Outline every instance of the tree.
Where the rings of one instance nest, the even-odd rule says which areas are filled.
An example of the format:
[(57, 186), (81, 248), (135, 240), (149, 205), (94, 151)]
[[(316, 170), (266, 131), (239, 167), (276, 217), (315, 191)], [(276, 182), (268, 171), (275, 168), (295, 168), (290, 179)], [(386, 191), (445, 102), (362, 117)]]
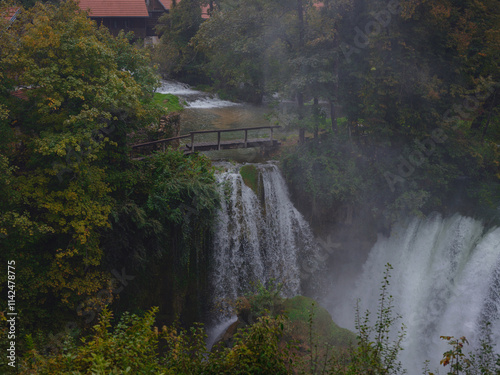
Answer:
[(109, 169), (122, 169), (127, 162), (126, 136), (128, 132), (157, 120), (163, 111), (152, 103), (153, 91), (158, 81), (145, 56), (135, 49), (123, 34), (114, 39), (105, 28), (98, 28), (73, 1), (65, 1), (58, 5), (36, 4), (32, 9), (23, 11), (16, 22), (2, 35), (0, 53), (1, 79), (0, 105), (10, 110), (2, 119), (2, 130), (12, 136), (0, 139), (1, 164), (4, 194), (1, 198), (2, 214), (0, 223), (2, 259), (22, 259), (18, 287), (21, 303), (25, 302), (25, 324), (41, 321), (51, 312), (37, 310), (40, 305), (60, 304), (74, 309), (81, 299), (107, 287), (109, 276), (100, 269), (101, 257), (100, 232), (109, 226), (108, 217), (114, 202), (112, 190), (118, 189), (110, 183)]
[(294, 98), (296, 102), (294, 126), (299, 129), (303, 141), (309, 114), (304, 103), (314, 98), (329, 99), (331, 106), (332, 118), (336, 119), (335, 101), (338, 101), (338, 89), (339, 49), (337, 28), (341, 13), (349, 7), (349, 1), (334, 2), (330, 1), (319, 3), (315, 1), (283, 1), (279, 0), (248, 2), (228, 0), (220, 2), (211, 19), (204, 23), (194, 40), (197, 48), (207, 56), (206, 71), (218, 88), (224, 89), (243, 99), (260, 102), (263, 96), (278, 93), (284, 98)]
[(221, 89), (241, 99), (253, 102), (260, 102), (264, 94), (264, 83), (265, 67), (264, 54), (271, 40), (266, 40), (264, 36), (266, 29), (265, 25), (270, 11), (268, 2), (259, 0), (255, 2), (221, 1), (209, 20), (203, 23), (193, 42), (197, 49), (207, 57), (207, 61), (204, 66), (206, 73), (212, 81), (217, 89)]
[(160, 42), (159, 46), (155, 47), (155, 59), (159, 64), (161, 73), (165, 76), (171, 76), (178, 77), (189, 80), (191, 76), (199, 76), (198, 67), (200, 63), (200, 59), (190, 42), (197, 32), (202, 22), (201, 11), (201, 4), (200, 0), (184, 0), (173, 7), (170, 12), (163, 15), (159, 20), (156, 31), (160, 37)]

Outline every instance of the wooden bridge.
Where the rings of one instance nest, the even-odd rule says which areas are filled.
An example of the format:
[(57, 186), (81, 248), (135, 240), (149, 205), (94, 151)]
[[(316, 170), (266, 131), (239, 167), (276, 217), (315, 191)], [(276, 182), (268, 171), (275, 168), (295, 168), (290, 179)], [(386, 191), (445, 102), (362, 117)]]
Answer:
[[(186, 155), (199, 151), (209, 151), (235, 149), (243, 148), (258, 147), (268, 149), (277, 148), (281, 143), (273, 138), (273, 130), (282, 126), (262, 126), (260, 127), (255, 127), (231, 129), (211, 130), (193, 131), (186, 135), (154, 141), (137, 144), (131, 146), (134, 153), (139, 150), (144, 150), (146, 154), (155, 151), (165, 151), (168, 146), (175, 148), (180, 147), (181, 140), (189, 138), (191, 143), (186, 143), (182, 149)], [(269, 138), (260, 138), (248, 139), (248, 131), (268, 129), (270, 130)], [(242, 139), (221, 140), (221, 133), (232, 133), (235, 132), (245, 132)], [(217, 133), (217, 141), (200, 142), (195, 140), (196, 135), (204, 135)]]

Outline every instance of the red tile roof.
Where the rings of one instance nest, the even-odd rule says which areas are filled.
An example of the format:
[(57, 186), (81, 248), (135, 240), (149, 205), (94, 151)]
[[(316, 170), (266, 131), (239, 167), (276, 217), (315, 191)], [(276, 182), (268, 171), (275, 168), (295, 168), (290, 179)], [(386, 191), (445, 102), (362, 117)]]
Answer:
[(2, 9), (0, 14), (2, 14), (6, 22), (7, 21), (9, 23), (13, 22), (15, 19), (20, 10), (20, 7), (11, 7), (4, 10)]
[(145, 0), (80, 0), (79, 6), (83, 10), (91, 9), (89, 15), (92, 17), (148, 17), (149, 15), (146, 5)]
[(11, 95), (23, 100), (28, 100), (28, 97), (25, 91), (25, 89), (20, 89), (10, 92)]
[[(161, 3), (165, 10), (168, 10), (172, 9), (173, 4), (173, 0), (159, 0), (160, 4)], [(179, 0), (178, 1), (179, 3)]]
[(210, 11), (210, 7), (207, 5), (206, 6), (202, 6), (201, 8), (202, 12), (202, 17), (203, 19), (207, 19), (210, 18), (209, 11)]

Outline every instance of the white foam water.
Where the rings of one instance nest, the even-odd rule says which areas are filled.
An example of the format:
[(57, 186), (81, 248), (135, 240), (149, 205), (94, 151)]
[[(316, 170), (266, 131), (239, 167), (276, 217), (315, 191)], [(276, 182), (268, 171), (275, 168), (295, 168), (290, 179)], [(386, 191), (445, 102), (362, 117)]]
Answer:
[(313, 236), (308, 224), (291, 202), (286, 184), (277, 166), (271, 163), (266, 164), (252, 164), (258, 169), (260, 197), (244, 183), (239, 170), (240, 166), (236, 166), (218, 175), (218, 179), (222, 203), (218, 213), (214, 241), (214, 254), (212, 275), (211, 279), (215, 300), (223, 303), (221, 316), (228, 315), (228, 307), (225, 301), (233, 300), (248, 290), (251, 283), (259, 281), (264, 284), (272, 279), (283, 283), (282, 295), (290, 297), (301, 293), (300, 260), (309, 257), (317, 251)]
[(158, 93), (167, 94), (172, 94), (178, 96), (186, 103), (189, 108), (197, 109), (220, 108), (232, 106), (237, 106), (240, 104), (229, 101), (219, 99), (216, 95), (205, 93), (204, 92), (192, 89), (190, 85), (174, 81), (162, 81), (162, 85), (157, 91)]
[(220, 108), (233, 106), (237, 106), (240, 104), (232, 102), (219, 99), (216, 97), (207, 97), (205, 98), (200, 98), (192, 101), (186, 100), (187, 103), (189, 108), (205, 109), (212, 108)]
[(480, 221), (458, 215), (444, 219), (437, 214), (427, 219), (415, 219), (395, 227), (389, 238), (381, 236), (371, 251), (361, 273), (352, 288), (344, 290), (344, 300), (329, 301), (329, 309), (335, 321), (348, 328), (354, 329), (353, 312), (356, 299), (360, 299), (361, 311), (369, 309), (374, 323), (378, 306), (379, 290), (386, 263), (392, 264), (389, 292), (394, 298), (394, 312), (402, 315), (402, 321), (407, 327), (407, 336), (403, 344), (404, 348), (400, 357), (409, 374), (420, 374), (425, 360), (430, 360), (431, 369), (437, 368), (444, 352), (450, 349), (440, 336), (466, 336), (470, 343), (469, 350), (478, 346), (481, 338), (485, 338), (487, 321), (491, 332), (493, 342), (500, 346), (500, 228), (486, 229)]

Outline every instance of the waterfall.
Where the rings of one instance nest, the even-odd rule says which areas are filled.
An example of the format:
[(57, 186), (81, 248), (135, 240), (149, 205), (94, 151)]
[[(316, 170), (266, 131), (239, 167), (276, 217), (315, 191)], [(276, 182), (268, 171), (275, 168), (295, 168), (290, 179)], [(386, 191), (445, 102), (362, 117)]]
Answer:
[[(437, 368), (442, 355), (449, 347), (440, 339), (440, 335), (466, 336), (472, 348), (478, 346), (480, 339), (485, 337), (487, 329), (491, 329), (492, 340), (500, 350), (500, 228), (486, 229), (481, 221), (457, 215), (445, 219), (438, 215), (434, 215), (427, 219), (415, 219), (395, 227), (389, 238), (380, 236), (370, 253), (361, 273), (352, 288), (344, 291), (344, 298), (329, 302), (329, 309), (336, 321), (343, 326), (354, 329), (353, 312), (355, 300), (359, 298), (362, 312), (369, 308), (374, 324), (378, 305), (379, 289), (386, 263), (392, 264), (389, 292), (394, 298), (394, 312), (401, 314), (407, 332), (401, 359), (410, 374), (420, 374), (425, 360), (430, 360), (431, 369)], [(486, 328), (486, 321), (491, 325)]]
[(277, 166), (271, 163), (254, 165), (258, 172), (258, 194), (245, 184), (239, 171), (240, 166), (229, 167), (227, 171), (217, 174), (222, 203), (217, 215), (213, 247), (213, 267), (211, 279), (214, 301), (222, 303), (223, 315), (227, 316), (228, 308), (225, 301), (233, 300), (249, 289), (250, 283), (259, 281), (264, 284), (272, 279), (283, 284), (282, 295), (290, 297), (301, 293), (301, 276), (299, 264), (315, 254), (316, 247), (311, 230), (303, 217), (290, 201), (286, 184)]

